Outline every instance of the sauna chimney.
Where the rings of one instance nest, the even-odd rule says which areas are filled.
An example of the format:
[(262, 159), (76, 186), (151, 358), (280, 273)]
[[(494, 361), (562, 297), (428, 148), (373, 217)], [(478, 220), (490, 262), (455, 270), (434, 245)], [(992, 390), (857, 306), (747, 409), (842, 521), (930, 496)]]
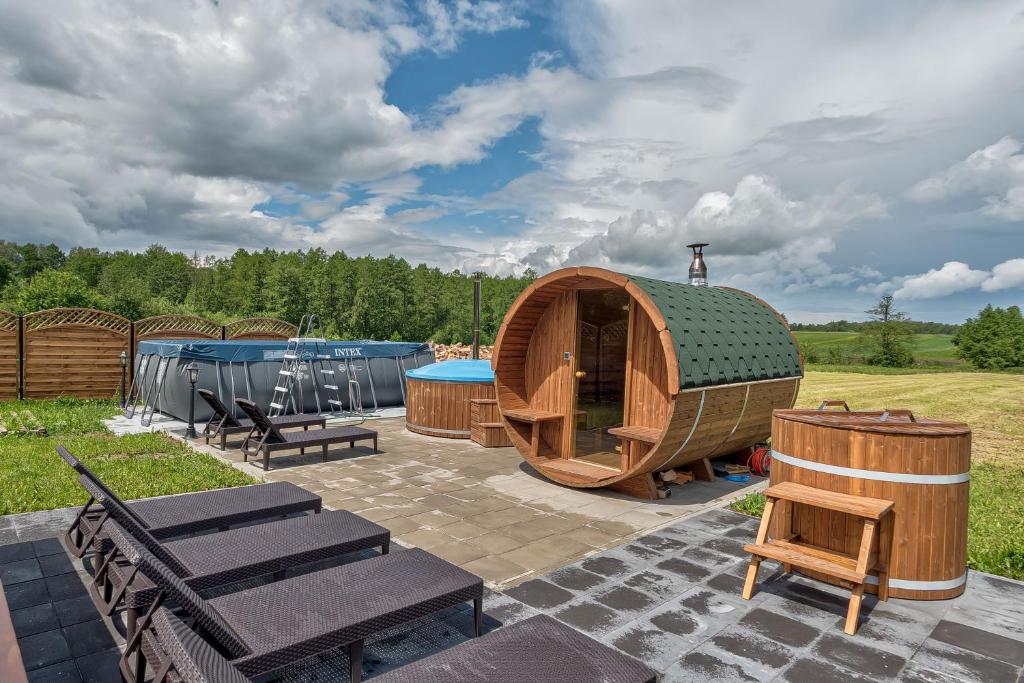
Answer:
[(708, 246), (708, 243), (694, 243), (686, 246), (693, 250), (693, 259), (689, 267), (689, 277), (688, 284), (697, 286), (707, 286), (707, 268), (703, 258), (703, 247)]

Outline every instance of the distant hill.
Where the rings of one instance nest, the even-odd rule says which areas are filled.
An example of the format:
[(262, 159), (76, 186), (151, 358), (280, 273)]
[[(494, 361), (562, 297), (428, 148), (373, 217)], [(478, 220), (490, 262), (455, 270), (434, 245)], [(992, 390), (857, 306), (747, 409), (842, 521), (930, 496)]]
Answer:
[[(799, 329), (794, 325), (794, 333), (808, 362), (834, 363), (841, 364), (861, 362), (863, 351), (858, 345), (860, 331), (808, 331)], [(913, 334), (912, 349), (916, 361), (923, 364), (946, 365), (960, 365), (964, 362), (956, 357), (951, 334)], [(939, 325), (939, 323), (919, 323), (926, 325)]]
[[(791, 323), (790, 326), (793, 331), (815, 332), (861, 332), (871, 322), (861, 322), (841, 320), (817, 324), (797, 323)], [(913, 321), (904, 321), (913, 333), (922, 334), (954, 335), (958, 329), (960, 325), (935, 322)]]

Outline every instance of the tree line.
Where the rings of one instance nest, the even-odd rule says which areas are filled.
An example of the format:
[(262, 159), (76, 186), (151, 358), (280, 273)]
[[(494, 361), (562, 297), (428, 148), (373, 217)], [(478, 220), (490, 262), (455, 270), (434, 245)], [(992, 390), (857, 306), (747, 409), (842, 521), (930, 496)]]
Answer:
[[(957, 357), (980, 369), (1001, 370), (1024, 367), (1024, 318), (1019, 307), (997, 308), (987, 305), (976, 317), (967, 319), (963, 324), (954, 326), (953, 341)], [(925, 333), (922, 326), (939, 326), (939, 323), (920, 323), (910, 320), (905, 313), (897, 310), (894, 295), (888, 294), (881, 297), (874, 306), (866, 311), (869, 320), (843, 330), (834, 330), (823, 325), (809, 326), (791, 326), (795, 330), (834, 331), (858, 331), (855, 347), (862, 353), (861, 363), (889, 367), (909, 367), (915, 364), (912, 346), (913, 335)], [(851, 360), (838, 349), (832, 347), (821, 358), (813, 348), (803, 348), (805, 362), (824, 362), (828, 364), (846, 364)]]
[(297, 324), (305, 313), (319, 313), (330, 337), (469, 343), (472, 335), (473, 279), (482, 279), (481, 340), (492, 344), (506, 310), (536, 275), (528, 270), (523, 276), (495, 277), (480, 273), (447, 272), (421, 264), (414, 267), (401, 258), (350, 257), (342, 251), (329, 254), (321, 249), (287, 252), (270, 249), (255, 251), (240, 249), (227, 258), (182, 254), (156, 244), (139, 253), (76, 247), (65, 253), (55, 244), (17, 244), (0, 241), (0, 308), (20, 313), (65, 306), (90, 307), (114, 312), (134, 320), (154, 315), (174, 313), (196, 314), (222, 323), (242, 317), (274, 316)]
[[(54, 244), (20, 244), (0, 240), (0, 308), (20, 313), (66, 306), (95, 308), (115, 312), (133, 320), (160, 314), (177, 313), (200, 315), (222, 323), (242, 317), (271, 316), (297, 323), (305, 313), (319, 313), (330, 337), (465, 343), (471, 342), (473, 279), (482, 279), (481, 340), (492, 344), (506, 310), (537, 275), (529, 270), (522, 276), (494, 277), (479, 273), (446, 272), (422, 264), (415, 266), (400, 258), (351, 257), (343, 252), (308, 251), (238, 250), (227, 258), (191, 256), (154, 244), (141, 253), (76, 247), (66, 253)], [(866, 363), (893, 366), (914, 364), (911, 343), (913, 334), (953, 334), (958, 356), (979, 368), (1000, 369), (1024, 366), (1024, 320), (1018, 307), (986, 308), (961, 325), (913, 321), (897, 310), (891, 294), (867, 311), (867, 322), (836, 321), (822, 324), (792, 324), (793, 330), (858, 332)]]
[[(876, 321), (872, 320), (864, 321), (854, 321), (841, 320), (822, 323), (792, 323), (790, 328), (794, 331), (841, 332), (854, 332), (859, 333), (872, 326)], [(912, 334), (955, 334), (960, 326), (956, 324), (908, 320), (904, 320), (906, 329)]]

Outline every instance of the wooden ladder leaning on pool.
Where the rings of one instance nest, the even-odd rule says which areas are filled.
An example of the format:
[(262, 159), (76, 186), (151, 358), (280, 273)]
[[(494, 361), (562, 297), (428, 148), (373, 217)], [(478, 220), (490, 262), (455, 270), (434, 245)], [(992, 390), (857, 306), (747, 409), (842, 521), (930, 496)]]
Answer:
[[(745, 550), (752, 554), (742, 595), (745, 600), (752, 597), (761, 560), (772, 559), (782, 563), (784, 572), (789, 572), (793, 566), (827, 576), (850, 588), (851, 594), (844, 629), (846, 633), (852, 635), (856, 632), (863, 593), (869, 575), (876, 575), (879, 583), (878, 596), (881, 601), (888, 600), (888, 544), (876, 542), (880, 525), (891, 521), (892, 501), (827, 491), (791, 482), (783, 482), (765, 490), (766, 503), (755, 543), (745, 545)], [(799, 536), (789, 533), (793, 503), (847, 514), (859, 519), (862, 525), (859, 551), (856, 557), (815, 546), (799, 543)], [(787, 507), (781, 527), (785, 530), (782, 538), (767, 539), (773, 514), (777, 507)]]

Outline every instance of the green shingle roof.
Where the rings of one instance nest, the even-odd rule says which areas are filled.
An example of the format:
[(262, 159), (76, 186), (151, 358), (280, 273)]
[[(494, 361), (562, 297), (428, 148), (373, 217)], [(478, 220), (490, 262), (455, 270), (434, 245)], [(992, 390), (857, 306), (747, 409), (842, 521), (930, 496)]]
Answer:
[(669, 282), (636, 276), (626, 276), (648, 295), (663, 315), (676, 347), (680, 370), (680, 388), (684, 389), (797, 376), (802, 375), (797, 346), (790, 332), (772, 309), (757, 299), (734, 290)]

